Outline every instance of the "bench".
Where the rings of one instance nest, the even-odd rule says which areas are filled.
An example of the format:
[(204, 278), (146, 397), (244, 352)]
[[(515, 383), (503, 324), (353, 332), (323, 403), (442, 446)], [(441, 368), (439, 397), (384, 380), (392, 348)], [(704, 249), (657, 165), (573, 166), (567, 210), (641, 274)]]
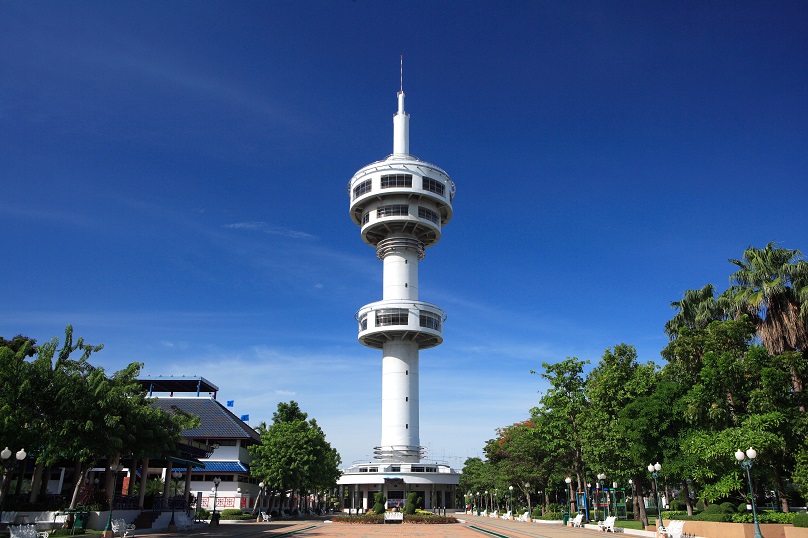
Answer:
[(616, 516), (609, 516), (603, 521), (598, 522), (598, 530), (607, 532), (611, 531), (612, 532), (616, 532), (615, 530)]
[(526, 510), (526, 512), (516, 518), (518, 521), (522, 521), (526, 522), (528, 520), (529, 514)]
[(680, 520), (673, 520), (666, 526), (661, 525), (658, 529), (659, 536), (666, 536), (670, 538), (681, 538), (683, 533), (684, 521)]
[(262, 511), (261, 513), (260, 511), (260, 517), (263, 522), (267, 522), (271, 521), (272, 515)]
[(10, 538), (48, 538), (49, 534), (48, 532), (37, 532), (35, 525), (25, 524), (26, 525), (9, 526)]
[(583, 527), (583, 514), (579, 513), (573, 519), (569, 520), (569, 523), (574, 527)]
[(17, 516), (17, 511), (4, 511), (0, 517), (0, 524), (5, 523), (9, 525), (14, 524)]
[(50, 531), (63, 527), (67, 519), (67, 514), (56, 512), (54, 512), (51, 519), (51, 512), (41, 512), (35, 519), (35, 525), (38, 527), (44, 527)]
[(192, 518), (188, 517), (185, 512), (180, 512), (175, 514), (175, 524), (178, 530), (190, 530), (193, 526), (194, 522)]
[(384, 512), (384, 522), (385, 524), (389, 522), (392, 523), (403, 523), (403, 512)]
[(112, 530), (114, 536), (118, 536), (121, 538), (127, 538), (134, 537), (135, 533), (134, 532), (136, 528), (134, 524), (127, 524), (124, 519), (114, 519), (111, 523)]

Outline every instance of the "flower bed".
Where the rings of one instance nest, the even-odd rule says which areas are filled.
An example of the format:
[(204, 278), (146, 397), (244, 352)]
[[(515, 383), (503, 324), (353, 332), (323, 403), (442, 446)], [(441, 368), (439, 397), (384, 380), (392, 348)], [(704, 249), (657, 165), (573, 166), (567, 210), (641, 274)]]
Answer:
[[(361, 515), (340, 515), (332, 517), (332, 523), (345, 524), (384, 524), (384, 516), (381, 514), (368, 513)], [(445, 516), (430, 514), (421, 514), (418, 513), (410, 515), (405, 514), (403, 524), (447, 524), (458, 523), (457, 519), (451, 516)]]

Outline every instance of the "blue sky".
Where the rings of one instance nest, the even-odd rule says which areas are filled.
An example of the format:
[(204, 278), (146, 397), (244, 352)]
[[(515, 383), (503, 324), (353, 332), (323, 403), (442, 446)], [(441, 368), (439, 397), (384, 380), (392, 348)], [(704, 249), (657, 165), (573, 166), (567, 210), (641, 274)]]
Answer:
[(624, 341), (637, 347), (641, 361), (656, 361), (667, 340), (662, 329), (682, 291), (712, 282), (722, 290), (745, 247), (775, 241), (787, 248), (808, 250), (808, 6), (803, 2), (388, 2), (366, 1), (280, 2), (132, 1), (30, 2), (0, 0), (0, 231), (6, 259), (0, 268), (0, 336), (61, 337), (67, 323), (89, 342), (106, 345), (94, 362), (114, 371), (133, 361), (145, 362), (145, 375), (202, 375), (220, 386), (220, 399), (234, 399), (236, 413), (249, 413), (253, 425), (269, 419), (278, 402), (293, 399), (320, 423), (345, 463), (366, 458), (380, 439), (380, 353), (357, 344), (354, 312), (381, 297), (382, 267), (349, 218), (346, 184), (357, 169), (392, 152), (392, 123), (402, 53), (413, 154), (445, 169), (457, 184), (453, 219), (420, 266), (420, 296), (448, 312), (444, 345), (421, 353), (421, 441), (435, 457), (460, 466), (467, 456), (477, 456), (496, 428), (525, 418), (545, 387), (530, 370), (572, 355), (596, 363), (604, 350)]

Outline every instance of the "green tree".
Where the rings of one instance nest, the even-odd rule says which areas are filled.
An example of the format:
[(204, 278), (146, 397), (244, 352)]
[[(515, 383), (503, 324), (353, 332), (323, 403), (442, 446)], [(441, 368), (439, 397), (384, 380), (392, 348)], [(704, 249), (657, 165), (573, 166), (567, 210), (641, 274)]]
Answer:
[[(747, 314), (754, 323), (760, 340), (772, 355), (777, 355), (790, 351), (803, 351), (803, 363), (808, 344), (808, 265), (799, 251), (776, 247), (774, 243), (769, 243), (762, 250), (751, 246), (745, 250), (742, 258), (729, 260), (740, 269), (730, 276), (731, 286), (725, 294), (733, 311), (738, 315)], [(803, 376), (800, 368), (794, 367), (791, 371), (791, 379), (794, 393), (803, 396)], [(799, 403), (801, 411), (805, 411), (805, 404), (800, 397)]]
[(553, 469), (554, 464), (549, 453), (544, 450), (544, 438), (540, 426), (531, 419), (508, 427), (498, 429), (498, 437), (488, 442), (484, 450), (490, 462), (495, 466), (498, 476), (497, 483), (501, 483), (504, 489), (512, 486), (525, 497), (528, 507), (528, 511), (532, 514), (531, 491), (539, 487), (544, 488), (547, 484), (549, 476)]
[[(659, 436), (646, 436), (643, 454), (625, 449), (637, 440), (638, 434), (635, 430), (637, 415), (620, 414), (623, 409), (636, 400), (653, 394), (656, 388), (656, 367), (653, 363), (641, 364), (637, 361), (637, 352), (633, 346), (622, 343), (605, 351), (599, 362), (586, 378), (586, 394), (589, 406), (586, 421), (582, 429), (584, 458), (592, 473), (605, 473), (610, 481), (626, 482), (630, 477), (637, 485), (642, 483), (642, 473), (649, 460), (659, 459)], [(644, 510), (640, 509), (640, 516), (644, 517)], [(638, 504), (636, 497), (633, 501), (636, 508)]]
[(664, 329), (667, 336), (672, 340), (676, 339), (681, 329), (686, 328), (692, 329), (705, 328), (712, 321), (724, 319), (725, 313), (721, 301), (716, 299), (715, 288), (712, 284), (708, 284), (697, 290), (686, 290), (681, 300), (672, 302), (671, 307), (677, 310), (673, 318), (666, 323)]
[[(806, 422), (804, 415), (791, 404), (793, 393), (789, 382), (792, 359), (788, 353), (772, 356), (764, 347), (754, 344), (755, 326), (743, 315), (740, 319), (714, 322), (704, 329), (682, 330), (678, 339), (667, 346), (662, 355), (670, 361), (666, 369), (683, 371), (681, 364), (688, 364), (683, 380), (687, 387), (681, 398), (681, 409), (688, 426), (685, 434), (680, 437), (681, 459), (687, 463), (688, 472), (701, 486), (701, 496), (708, 501), (713, 501), (744, 490), (741, 471), (731, 456), (739, 448), (754, 446), (760, 455), (754, 471), (784, 492), (788, 476), (805, 444)], [(783, 511), (789, 511), (787, 495), (781, 497)]]
[(585, 383), (582, 370), (590, 361), (583, 361), (573, 357), (554, 364), (544, 363), (541, 377), (549, 382), (550, 386), (540, 399), (539, 405), (531, 410), (531, 419), (541, 424), (546, 443), (545, 449), (556, 464), (557, 469), (576, 475), (577, 491), (582, 491), (585, 480), (585, 468), (583, 456), (583, 423), (587, 414), (588, 404), (585, 394)]
[(261, 443), (250, 447), (250, 452), (253, 458), (251, 465), (251, 475), (265, 482), (273, 495), (291, 490), (306, 491), (320, 491), (334, 488), (339, 475), (340, 456), (326, 440), (325, 435), (314, 419), (308, 419), (308, 415), (301, 410), (296, 402), (292, 401), (288, 403), (279, 403), (271, 425), (260, 424), (257, 429), (261, 437)]

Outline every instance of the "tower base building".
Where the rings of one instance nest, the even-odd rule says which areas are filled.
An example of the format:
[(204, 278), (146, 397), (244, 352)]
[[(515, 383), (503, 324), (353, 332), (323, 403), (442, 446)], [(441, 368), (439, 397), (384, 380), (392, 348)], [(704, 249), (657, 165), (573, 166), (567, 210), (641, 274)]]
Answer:
[(357, 312), (358, 339), (361, 344), (382, 351), (382, 424), (380, 445), (374, 448), (374, 462), (355, 463), (345, 470), (338, 482), (344, 510), (363, 512), (373, 507), (375, 493), (382, 492), (389, 506), (404, 506), (408, 493), (415, 492), (420, 499), (419, 507), (429, 510), (454, 508), (455, 490), (461, 474), (445, 463), (428, 460), (419, 438), (419, 352), (442, 343), (446, 314), (439, 306), (418, 300), (418, 263), (425, 258), (426, 249), (440, 241), (442, 227), (451, 220), (455, 185), (444, 170), (409, 154), (409, 117), (404, 108), (403, 87), (398, 94), (398, 109), (393, 119), (394, 133), (393, 153), (383, 160), (372, 163), (359, 170), (349, 181), (350, 217), (360, 228), (363, 241), (376, 249), (376, 255), (383, 264), (383, 299), (366, 305)]

